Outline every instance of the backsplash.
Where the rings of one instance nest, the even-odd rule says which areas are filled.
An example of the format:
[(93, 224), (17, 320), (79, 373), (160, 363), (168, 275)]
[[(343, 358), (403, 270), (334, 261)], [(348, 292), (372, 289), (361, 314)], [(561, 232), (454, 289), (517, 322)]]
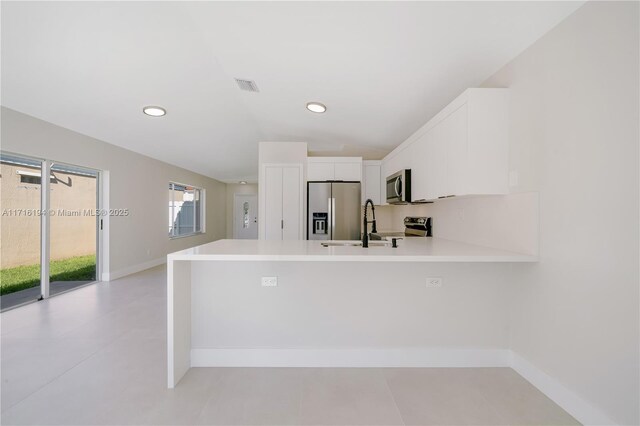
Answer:
[(403, 219), (407, 216), (427, 216), (433, 218), (433, 236), (436, 237), (478, 245), (529, 254), (538, 254), (539, 234), (539, 204), (537, 191), (496, 196), (480, 196), (465, 198), (454, 198), (439, 200), (431, 204), (409, 205), (388, 205), (376, 207), (377, 230), (382, 232), (389, 231), (400, 231), (404, 230)]
[(428, 214), (426, 209), (427, 205), (386, 205), (376, 206), (375, 209), (377, 225), (377, 230), (381, 232), (388, 232), (403, 231), (404, 229), (403, 219), (407, 216), (427, 216)]

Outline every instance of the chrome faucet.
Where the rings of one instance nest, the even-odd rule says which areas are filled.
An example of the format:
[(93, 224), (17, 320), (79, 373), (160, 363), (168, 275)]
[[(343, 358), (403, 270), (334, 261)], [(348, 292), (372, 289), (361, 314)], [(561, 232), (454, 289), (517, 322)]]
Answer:
[[(377, 231), (376, 227), (375, 210), (373, 201), (371, 199), (367, 199), (364, 206), (363, 230), (362, 245), (363, 249), (368, 247), (369, 235), (367, 231), (368, 229), (368, 224), (371, 223), (372, 225), (372, 233), (376, 233)], [(371, 205), (372, 217), (373, 217), (372, 221), (367, 221), (367, 208), (369, 204)]]

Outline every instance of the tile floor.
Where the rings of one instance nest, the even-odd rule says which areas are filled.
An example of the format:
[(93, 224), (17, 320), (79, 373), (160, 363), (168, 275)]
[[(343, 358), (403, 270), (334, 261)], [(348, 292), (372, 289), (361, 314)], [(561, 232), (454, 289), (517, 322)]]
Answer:
[(577, 424), (575, 420), (509, 368), (437, 369), (204, 368), (192, 369), (175, 390), (166, 390), (166, 291), (164, 267), (158, 267), (116, 281), (89, 286), (40, 302), (1, 313), (1, 421), (2, 425), (23, 424), (89, 425), (94, 424), (261, 424), (472, 425), (554, 425)]
[[(3, 295), (0, 299), (0, 311), (4, 311), (27, 303), (30, 303), (39, 299), (41, 294), (40, 284), (36, 285), (38, 286)], [(59, 281), (50, 283), (50, 295), (55, 295), (90, 283), (92, 281)]]

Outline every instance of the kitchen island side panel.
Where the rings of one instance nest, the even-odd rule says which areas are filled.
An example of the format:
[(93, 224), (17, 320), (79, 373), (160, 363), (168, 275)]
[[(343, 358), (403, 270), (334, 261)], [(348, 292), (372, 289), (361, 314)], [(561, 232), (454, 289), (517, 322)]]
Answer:
[[(299, 350), (328, 351), (339, 350), (374, 351), (404, 351), (408, 358), (424, 350), (478, 350), (499, 351), (508, 350), (508, 298), (514, 284), (511, 279), (514, 270), (527, 264), (442, 263), (280, 262), (194, 261), (192, 265), (192, 356), (206, 350), (233, 351), (241, 357), (250, 356), (251, 350), (259, 357), (266, 350)], [(444, 286), (438, 288), (426, 288), (426, 277), (442, 277)], [(277, 276), (278, 287), (261, 287), (261, 276)], [(238, 365), (260, 365), (259, 362), (238, 359)], [(219, 365), (234, 365), (228, 358)], [(203, 366), (207, 363), (196, 357)], [(358, 356), (355, 351), (348, 356)]]
[(168, 367), (167, 382), (169, 388), (173, 388), (187, 372), (191, 366), (190, 354), (191, 350), (192, 317), (191, 276), (191, 261), (169, 259), (167, 263), (167, 347)]

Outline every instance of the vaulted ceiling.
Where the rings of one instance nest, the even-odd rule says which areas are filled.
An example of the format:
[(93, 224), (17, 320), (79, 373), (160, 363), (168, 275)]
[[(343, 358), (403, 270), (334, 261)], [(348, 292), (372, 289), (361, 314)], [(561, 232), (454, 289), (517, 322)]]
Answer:
[[(379, 158), (394, 148), (467, 87), (475, 87), (580, 6), (583, 2), (469, 2), (2, 2), (2, 105), (105, 141), (225, 181), (254, 179), (257, 175), (257, 141), (306, 141), (315, 154), (350, 155)], [(169, 113), (160, 119), (141, 114), (144, 105), (162, 105)], [(234, 78), (254, 80), (259, 88), (258, 94), (239, 90)], [(329, 107), (325, 114), (313, 114), (304, 109), (308, 101), (320, 101)]]

